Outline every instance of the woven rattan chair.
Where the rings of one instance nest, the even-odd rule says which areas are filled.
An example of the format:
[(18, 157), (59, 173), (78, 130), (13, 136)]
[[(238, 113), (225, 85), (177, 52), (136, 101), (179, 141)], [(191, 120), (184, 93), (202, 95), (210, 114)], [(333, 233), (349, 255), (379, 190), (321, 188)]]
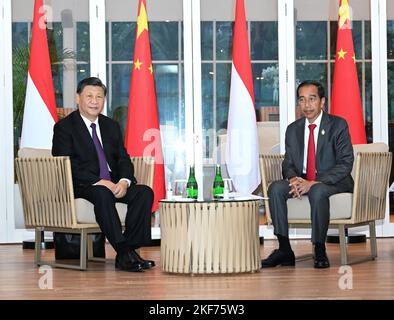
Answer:
[[(342, 193), (334, 195), (330, 197), (330, 228), (338, 228), (340, 244), (341, 265), (348, 265), (347, 248), (345, 233), (345, 229), (365, 225), (369, 225), (371, 255), (367, 257), (351, 261), (355, 263), (368, 260), (374, 260), (377, 256), (377, 249), (375, 225), (376, 220), (384, 219), (386, 207), (386, 197), (391, 167), (391, 159), (392, 155), (388, 150), (388, 146), (383, 143), (373, 143), (375, 144), (357, 145), (353, 145), (355, 157), (352, 173), (355, 183), (353, 193)], [(268, 198), (268, 186), (274, 181), (282, 179), (282, 163), (284, 159), (284, 155), (266, 155), (260, 155), (260, 166), (261, 170), (263, 195)], [(289, 227), (310, 227), (311, 223), (310, 216), (310, 206), (307, 196), (303, 196), (301, 200), (297, 199), (289, 199), (287, 202)], [(269, 200), (265, 200), (265, 207), (268, 224), (272, 223), (269, 207)]]
[[(90, 235), (101, 231), (95, 219), (93, 204), (83, 199), (75, 199), (72, 181), (71, 163), (68, 157), (51, 157), (49, 150), (20, 150), (19, 156), (15, 161), (16, 171), (21, 194), (26, 228), (35, 228), (35, 262), (38, 266), (44, 264), (59, 267), (86, 270), (88, 260), (101, 260), (93, 257), (92, 242)], [(41, 261), (41, 239), (42, 231), (48, 231), (81, 234), (80, 264), (75, 265)], [(153, 187), (154, 163), (154, 159), (149, 157), (131, 157), (135, 170), (135, 175), (138, 182)], [(127, 210), (127, 204), (117, 203), (116, 208), (123, 224)]]

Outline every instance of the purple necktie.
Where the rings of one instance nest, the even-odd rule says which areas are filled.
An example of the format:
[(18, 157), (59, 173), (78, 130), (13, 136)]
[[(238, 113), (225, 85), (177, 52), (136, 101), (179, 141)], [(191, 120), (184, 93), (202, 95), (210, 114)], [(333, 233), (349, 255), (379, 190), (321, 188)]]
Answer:
[(96, 124), (92, 122), (91, 126), (92, 130), (92, 137), (96, 150), (98, 157), (100, 169), (100, 178), (103, 179), (107, 180), (111, 180), (109, 171), (106, 159), (103, 148), (98, 138), (96, 130)]

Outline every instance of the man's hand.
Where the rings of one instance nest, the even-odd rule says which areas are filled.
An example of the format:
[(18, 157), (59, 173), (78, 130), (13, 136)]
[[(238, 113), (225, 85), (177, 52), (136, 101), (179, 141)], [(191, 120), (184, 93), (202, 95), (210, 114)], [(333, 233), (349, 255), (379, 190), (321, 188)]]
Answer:
[(310, 189), (314, 184), (319, 183), (318, 181), (309, 181), (304, 179), (300, 177), (294, 177), (289, 181), (289, 185), (291, 189), (289, 193), (293, 195), (294, 198), (301, 198), (301, 196), (308, 193)]
[(102, 179), (95, 184), (95, 185), (99, 185), (107, 187), (113, 194), (114, 192), (115, 188), (115, 184), (112, 181), (108, 180)]
[(115, 183), (113, 193), (116, 198), (121, 198), (125, 196), (127, 191), (128, 185), (127, 181), (121, 180), (123, 181), (119, 181), (116, 185)]
[(301, 194), (299, 192), (298, 187), (302, 181), (303, 179), (300, 177), (294, 177), (289, 180), (289, 183), (290, 190), (289, 194), (290, 194), (294, 197), (292, 198), (300, 198), (301, 196)]

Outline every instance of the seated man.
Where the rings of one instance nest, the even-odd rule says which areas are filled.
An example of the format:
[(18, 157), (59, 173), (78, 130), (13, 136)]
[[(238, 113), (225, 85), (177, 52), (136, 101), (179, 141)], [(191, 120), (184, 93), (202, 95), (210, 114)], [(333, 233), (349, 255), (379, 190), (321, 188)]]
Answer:
[(298, 104), (304, 116), (288, 126), (285, 139), (285, 158), (282, 165), (283, 180), (273, 182), (268, 189), (270, 211), (274, 228), (274, 234), (278, 237), (279, 249), (273, 251), (267, 259), (262, 260), (262, 268), (279, 266), (295, 266), (295, 257), (289, 242), (288, 225), (287, 199), (291, 197), (299, 198), (303, 195), (307, 195), (311, 206), (312, 240), (314, 247), (314, 268), (329, 268), (329, 261), (326, 254), (325, 244), (329, 222), (329, 197), (335, 193), (352, 192), (354, 183), (351, 174), (354, 159), (352, 146), (347, 123), (344, 119), (324, 112), (326, 102), (324, 89), (320, 83), (313, 81), (305, 81), (298, 86), (297, 91)]
[[(53, 156), (69, 156), (71, 161), (75, 198), (83, 198), (93, 203), (96, 220), (104, 234), (117, 253), (115, 267), (122, 270), (136, 272), (151, 268), (156, 264), (152, 261), (142, 259), (135, 250), (140, 247), (149, 244), (151, 240), (151, 211), (153, 200), (153, 192), (148, 186), (138, 185), (134, 175), (134, 167), (124, 147), (123, 139), (120, 128), (117, 122), (101, 114), (104, 106), (106, 92), (106, 88), (99, 78), (90, 77), (84, 79), (78, 83), (76, 101), (79, 108), (57, 123), (54, 128), (52, 152)], [(116, 202), (126, 203), (128, 207), (125, 222), (125, 230), (122, 234), (122, 226), (115, 206)]]

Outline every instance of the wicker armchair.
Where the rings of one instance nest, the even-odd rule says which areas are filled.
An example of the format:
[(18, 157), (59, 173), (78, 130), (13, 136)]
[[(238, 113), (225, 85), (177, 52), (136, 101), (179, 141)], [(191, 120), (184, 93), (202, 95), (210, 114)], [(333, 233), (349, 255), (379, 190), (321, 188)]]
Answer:
[[(92, 204), (84, 199), (75, 199), (72, 181), (71, 163), (68, 157), (51, 157), (48, 150), (21, 150), (15, 164), (22, 200), (26, 228), (35, 228), (35, 264), (40, 265), (44, 264), (59, 267), (86, 270), (88, 260), (101, 260), (93, 257), (92, 242), (90, 235), (101, 231), (95, 219), (94, 208)], [(48, 231), (81, 234), (81, 242), (80, 261), (79, 265), (45, 262), (41, 260), (41, 231)], [(131, 157), (135, 170), (135, 174), (138, 182), (153, 187), (154, 159), (149, 157)], [(116, 207), (121, 221), (124, 222), (127, 209), (127, 204), (117, 203)], [(34, 157), (28, 157), (33, 153)]]
[[(367, 257), (351, 261), (354, 263), (369, 260), (374, 260), (377, 256), (377, 250), (375, 224), (376, 220), (384, 219), (386, 207), (386, 197), (391, 167), (391, 161), (392, 155), (388, 150), (388, 146), (383, 143), (374, 143), (365, 145), (354, 145), (355, 161), (353, 167), (352, 174), (355, 184), (353, 193), (342, 193), (334, 195), (330, 197), (330, 228), (338, 228), (340, 244), (341, 261), (341, 265), (345, 265), (349, 264), (347, 256), (347, 247), (345, 235), (345, 229), (369, 224), (371, 254)], [(260, 166), (261, 170), (263, 195), (268, 198), (268, 187), (273, 181), (282, 179), (282, 162), (284, 159), (284, 155), (270, 155), (260, 155)], [(307, 196), (303, 196), (301, 200), (295, 199), (291, 199), (287, 200), (289, 227), (310, 227), (310, 207)], [(265, 207), (268, 223), (272, 223), (269, 207), (269, 201), (265, 199)]]

